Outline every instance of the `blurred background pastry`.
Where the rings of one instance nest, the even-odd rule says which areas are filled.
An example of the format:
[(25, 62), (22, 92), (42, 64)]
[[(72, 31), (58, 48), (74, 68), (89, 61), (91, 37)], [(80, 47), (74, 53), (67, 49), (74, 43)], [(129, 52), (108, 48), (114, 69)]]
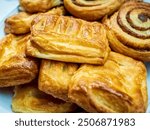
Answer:
[(49, 11), (47, 10), (52, 9), (54, 7), (59, 6), (63, 4), (63, 1), (61, 0), (19, 0), (20, 2), (20, 6), (26, 11), (30, 13), (47, 12), (45, 11)]
[(16, 86), (14, 90), (14, 95), (12, 101), (12, 110), (15, 112), (32, 113), (30, 112), (35, 113), (41, 112), (44, 113), (61, 113), (74, 112), (77, 108), (77, 106), (76, 105), (72, 103), (68, 103), (61, 100), (55, 98), (50, 95), (45, 94), (45, 93), (40, 91), (38, 88), (37, 81), (36, 81), (31, 82), (31, 83), (19, 86)]
[(146, 61), (150, 61), (150, 4), (148, 3), (134, 1), (130, 1), (126, 3), (120, 8), (120, 10), (104, 22), (106, 24), (107, 34), (110, 45), (111, 48), (115, 51), (134, 58), (139, 60)]
[[(5, 33), (19, 34), (25, 34), (30, 32), (31, 23), (34, 18), (38, 15), (39, 15), (39, 13), (35, 14), (30, 14), (26, 12), (20, 12), (16, 14), (7, 18), (5, 21), (5, 30), (4, 28)], [(45, 13), (47, 14), (63, 15), (65, 15), (66, 12), (63, 6), (59, 7), (57, 7), (50, 10)]]
[(119, 9), (119, 7), (127, 0), (64, 0), (64, 5), (67, 10), (74, 16), (82, 19), (91, 21), (98, 20), (106, 15), (110, 15), (111, 14), (117, 10)]

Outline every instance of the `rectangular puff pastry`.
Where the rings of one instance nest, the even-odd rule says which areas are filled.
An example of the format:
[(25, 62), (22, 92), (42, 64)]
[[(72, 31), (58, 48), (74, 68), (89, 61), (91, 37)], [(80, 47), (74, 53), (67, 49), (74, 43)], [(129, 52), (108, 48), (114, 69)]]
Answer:
[(6, 36), (0, 41), (0, 87), (7, 87), (11, 86), (18, 85), (30, 82), (32, 80), (36, 77), (38, 70), (36, 61), (30, 58), (27, 58), (25, 54), (26, 45), (28, 38), (28, 36), (15, 36), (11, 34), (10, 34)]
[(70, 83), (69, 90), (69, 94), (68, 94), (71, 101), (77, 104), (84, 109), (89, 112), (141, 112), (145, 112), (147, 108), (147, 102), (148, 102), (146, 79), (146, 70), (145, 65), (141, 62), (117, 53), (111, 52), (104, 66), (84, 65), (81, 66), (73, 76)]
[(31, 32), (32, 34), (30, 41), (31, 40), (28, 44), (27, 49), (27, 53), (28, 55), (40, 58), (54, 60), (66, 62), (85, 63), (95, 64), (99, 64), (103, 65), (106, 60), (109, 53), (110, 48), (109, 50), (108, 42), (106, 36), (106, 32), (104, 28), (100, 23), (96, 22), (87, 22), (80, 19), (76, 19), (71, 17), (64, 16), (60, 16), (44, 14), (42, 15), (38, 15), (32, 22)]
[(67, 63), (56, 61), (46, 60), (42, 60), (40, 68), (39, 77), (39, 82), (38, 86), (40, 90), (57, 98), (61, 99), (65, 101), (69, 101), (68, 97), (68, 93), (69, 83), (71, 78), (75, 72), (78, 68), (78, 65), (76, 64), (71, 63)]
[(45, 112), (54, 113), (71, 112), (75, 111), (77, 107), (76, 105), (72, 103), (68, 103), (63, 101), (59, 99), (57, 99), (38, 90), (37, 80), (35, 81), (24, 85), (16, 86), (14, 90), (14, 95), (12, 99), (12, 110), (15, 112), (32, 113), (36, 113)]

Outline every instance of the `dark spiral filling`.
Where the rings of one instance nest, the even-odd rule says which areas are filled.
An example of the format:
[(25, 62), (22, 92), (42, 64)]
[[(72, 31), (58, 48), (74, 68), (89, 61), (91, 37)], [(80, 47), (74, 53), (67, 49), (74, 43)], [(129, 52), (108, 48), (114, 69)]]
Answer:
[[(142, 34), (142, 31), (150, 31), (150, 25), (147, 26), (149, 27), (140, 26), (140, 24), (142, 24), (141, 25), (149, 21), (150, 19), (150, 5), (147, 5), (147, 3), (144, 7), (144, 5), (131, 6), (127, 11), (123, 13), (125, 15), (126, 21), (123, 21), (122, 18), (123, 17), (122, 14), (122, 8), (119, 12), (117, 17), (117, 21), (122, 30), (128, 33), (133, 36), (138, 37), (136, 38), (146, 39), (150, 38), (150, 33), (145, 34), (147, 35)], [(141, 10), (139, 14), (136, 15), (139, 17), (137, 17), (138, 19), (141, 23), (140, 23), (139, 22), (139, 26), (134, 24), (134, 20), (132, 20), (131, 16), (133, 11), (137, 11), (137, 14), (139, 11), (140, 10)], [(128, 23), (131, 27), (132, 28), (138, 31), (141, 31), (141, 33), (137, 33), (133, 30), (127, 27), (127, 25), (123, 22), (128, 22)], [(124, 8), (126, 8), (125, 6)], [(127, 7), (128, 9), (128, 6)], [(123, 10), (124, 12), (124, 9)]]

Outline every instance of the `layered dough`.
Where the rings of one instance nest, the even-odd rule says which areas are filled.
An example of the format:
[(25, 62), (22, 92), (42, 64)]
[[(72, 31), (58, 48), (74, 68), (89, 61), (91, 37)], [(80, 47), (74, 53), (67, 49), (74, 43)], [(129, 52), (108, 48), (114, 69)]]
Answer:
[(59, 6), (64, 3), (63, 2), (62, 0), (19, 0), (20, 2), (21, 8), (22, 6), (24, 10), (30, 13), (45, 12), (54, 7)]
[[(10, 33), (19, 35), (17, 34), (25, 34), (30, 32), (31, 23), (34, 18), (38, 15), (40, 14), (31, 14), (24, 12), (19, 12), (19, 13), (9, 17), (5, 20), (5, 27), (4, 29), (5, 33)], [(66, 11), (65, 11), (64, 7), (56, 7), (58, 8), (54, 8), (46, 12), (46, 14), (64, 15)]]
[(110, 50), (108, 44), (108, 42), (106, 36), (106, 32), (104, 28), (100, 23), (96, 22), (88, 22), (78, 19), (73, 18), (71, 17), (42, 14), (44, 15), (39, 15), (33, 20), (32, 25), (31, 31), (32, 35), (31, 34), (30, 42), (28, 42), (27, 50), (27, 54), (34, 57), (53, 60), (61, 61), (66, 62), (84, 63), (97, 64), (104, 64), (107, 59)]
[(77, 104), (84, 109), (89, 112), (122, 112), (120, 113), (127, 112), (145, 112), (147, 108), (148, 100), (147, 90), (146, 79), (146, 69), (143, 63), (115, 52), (111, 52), (106, 63), (102, 66), (86, 65), (86, 64), (81, 66), (71, 79), (70, 85), (69, 88), (69, 94), (68, 94), (71, 101)]
[(37, 81), (35, 81), (28, 84), (15, 87), (14, 92), (15, 93), (12, 100), (12, 110), (15, 112), (32, 113), (59, 113), (72, 112), (76, 110), (77, 106), (72, 103), (68, 103), (63, 101), (59, 99), (57, 99), (40, 91), (38, 88)]
[(108, 37), (111, 48), (115, 51), (134, 58), (139, 60), (146, 61), (150, 61), (150, 17), (150, 4), (148, 3), (132, 1), (129, 1), (122, 6), (119, 11), (112, 16), (111, 17), (111, 18), (106, 20), (104, 23), (106, 25), (107, 33), (107, 37)]
[(76, 64), (69, 63), (57, 62), (59, 61), (42, 60), (40, 70), (39, 77), (38, 86), (40, 90), (57, 98), (61, 99), (65, 101), (69, 101), (68, 96), (68, 92), (70, 80), (71, 78), (78, 68), (78, 65)]
[(0, 41), (0, 87), (7, 87), (11, 86), (18, 85), (30, 82), (32, 80), (36, 77), (38, 71), (37, 62), (34, 60), (30, 58), (27, 58), (25, 54), (26, 45), (28, 38), (28, 36), (17, 36), (17, 37), (11, 34), (10, 34), (6, 36)]
[(109, 15), (116, 11), (126, 0), (64, 0), (64, 5), (65, 7), (72, 15), (82, 19), (88, 20), (92, 21), (97, 20), (101, 18), (106, 15)]

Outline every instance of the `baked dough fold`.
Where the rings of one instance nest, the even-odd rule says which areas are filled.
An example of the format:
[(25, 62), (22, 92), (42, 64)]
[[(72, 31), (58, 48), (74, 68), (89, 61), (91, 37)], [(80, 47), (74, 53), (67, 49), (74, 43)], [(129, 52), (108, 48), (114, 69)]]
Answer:
[(85, 63), (96, 64), (104, 64), (107, 59), (110, 50), (108, 44), (108, 42), (106, 36), (106, 31), (103, 26), (103, 25), (97, 22), (88, 22), (70, 17), (42, 14), (44, 15), (39, 15), (33, 20), (32, 24), (31, 33), (32, 33), (31, 38), (30, 37), (31, 42), (28, 42), (27, 51), (28, 55), (40, 58), (54, 60), (66, 62)]
[(39, 90), (38, 89), (37, 81), (35, 81), (28, 84), (23, 85), (15, 87), (14, 92), (15, 93), (12, 100), (12, 110), (15, 112), (32, 113), (60, 113), (71, 112), (75, 111), (77, 107), (76, 105), (72, 103), (68, 103), (61, 100), (55, 98), (50, 95), (48, 95), (44, 93)]
[(11, 34), (9, 34), (0, 41), (0, 87), (7, 87), (11, 86), (18, 85), (30, 82), (32, 80), (36, 77), (38, 71), (37, 62), (34, 60), (30, 58), (27, 58), (25, 54), (26, 45), (28, 38), (28, 36), (15, 36)]
[(111, 52), (104, 66), (84, 65), (81, 66), (73, 76), (70, 83), (69, 90), (69, 94), (68, 94), (71, 101), (77, 104), (84, 109), (89, 112), (119, 112), (121, 113), (126, 112), (124, 113), (133, 112), (145, 112), (147, 108), (148, 100), (147, 90), (146, 79), (146, 70), (145, 65), (141, 62), (125, 56), (118, 53), (112, 52)]
[(64, 5), (67, 10), (73, 15), (79, 18), (92, 21), (97, 20), (101, 18), (106, 15), (109, 15), (116, 11), (126, 0), (64, 0)]
[(60, 62), (58, 61), (42, 60), (40, 68), (40, 70), (38, 82), (39, 82), (38, 85), (39, 89), (44, 92), (53, 96), (53, 97), (61, 99), (65, 101), (69, 101), (68, 96), (68, 92), (70, 80), (73, 75), (78, 68), (78, 66), (77, 64), (67, 63)]
[(109, 40), (110, 46), (114, 51), (115, 51), (142, 61), (150, 61), (150, 4), (148, 3), (132, 1), (129, 1), (122, 6), (118, 12), (114, 14), (111, 18), (106, 20), (104, 23), (106, 26), (107, 32), (107, 36)]
[(20, 4), (22, 8), (23, 7), (24, 10), (30, 13), (45, 12), (52, 8), (60, 5), (64, 3), (63, 2), (62, 0), (20, 0)]
[[(38, 15), (40, 14), (31, 14), (24, 12), (19, 12), (19, 13), (9, 17), (5, 20), (5, 27), (4, 29), (5, 33), (10, 33), (19, 35), (17, 34), (25, 34), (30, 32), (31, 23), (34, 18)], [(47, 12), (45, 13), (48, 14), (63, 15), (64, 15), (66, 11), (65, 10), (63, 6), (55, 8), (54, 8), (50, 10)]]

